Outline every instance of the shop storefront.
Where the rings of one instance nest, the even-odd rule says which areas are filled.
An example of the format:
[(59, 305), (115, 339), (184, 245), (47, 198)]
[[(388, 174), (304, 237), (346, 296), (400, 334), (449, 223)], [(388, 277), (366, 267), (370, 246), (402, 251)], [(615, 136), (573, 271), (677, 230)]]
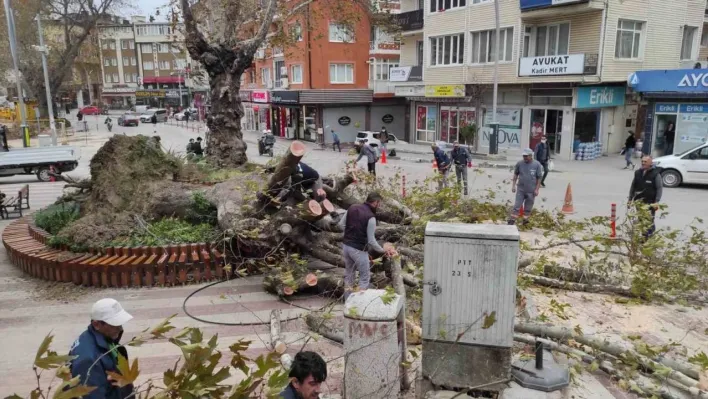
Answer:
[(367, 109), (373, 103), (373, 91), (357, 89), (347, 90), (335, 90), (314, 89), (310, 90), (301, 90), (298, 95), (304, 117), (304, 126), (303, 139), (320, 142), (322, 138), (320, 134), (325, 134), (324, 139), (331, 143), (330, 131), (334, 129), (343, 143), (351, 143), (356, 141), (357, 132), (368, 128)]
[(254, 111), (252, 101), (252, 92), (249, 90), (239, 90), (239, 96), (244, 110), (244, 114), (241, 120), (241, 126), (242, 130), (249, 131), (259, 131), (257, 120)]
[(135, 104), (135, 88), (124, 87), (110, 88), (106, 88), (104, 87), (101, 94), (102, 102), (110, 107), (110, 108), (115, 109), (128, 108)]
[(145, 89), (141, 90), (135, 90), (136, 105), (146, 105), (152, 108), (165, 108), (167, 99), (166, 95), (168, 90), (160, 89)]
[(411, 97), (415, 121), (413, 124), (415, 132), (414, 137), (416, 142), (431, 143), (439, 141), (450, 143), (457, 141), (466, 141), (460, 134), (461, 130), (466, 126), (475, 122), (476, 118), (476, 110), (465, 102), (465, 85), (440, 85), (436, 86), (428, 85), (424, 89), (424, 97)]
[[(572, 108), (573, 96), (573, 89), (570, 84), (562, 84), (528, 89), (528, 99), (523, 110), (522, 136), (520, 146), (516, 147), (510, 144), (508, 148), (518, 149), (525, 148), (534, 148), (541, 140), (542, 136), (546, 136), (552, 152), (562, 159), (572, 159), (573, 125), (573, 112)], [(499, 140), (503, 139), (500, 134)], [(503, 148), (500, 143), (500, 149)]]
[(312, 140), (309, 134), (306, 139), (303, 134), (304, 126), (304, 120), (302, 116), (302, 110), (299, 104), (299, 91), (272, 91), (271, 96), (272, 112), (271, 110), (272, 120), (271, 124), (274, 135), (290, 139), (308, 140)]
[(253, 90), (251, 93), (251, 97), (253, 117), (255, 128), (254, 130), (260, 131), (266, 129), (272, 129), (270, 114), (270, 108), (269, 104), (270, 100), (270, 91), (266, 90)]
[(632, 124), (627, 125), (625, 116), (626, 86), (584, 86), (576, 88), (573, 148), (573, 153), (578, 153), (580, 147), (591, 145), (599, 146), (601, 153), (616, 153), (620, 151), (628, 133), (632, 129)]
[[(678, 70), (637, 71), (628, 78), (628, 85), (634, 91), (641, 94), (642, 99), (648, 103), (644, 127), (642, 152), (654, 156), (660, 156), (670, 153), (679, 154), (704, 143), (708, 138), (708, 71), (704, 69), (686, 69)], [(673, 142), (667, 141), (667, 137), (673, 136)]]

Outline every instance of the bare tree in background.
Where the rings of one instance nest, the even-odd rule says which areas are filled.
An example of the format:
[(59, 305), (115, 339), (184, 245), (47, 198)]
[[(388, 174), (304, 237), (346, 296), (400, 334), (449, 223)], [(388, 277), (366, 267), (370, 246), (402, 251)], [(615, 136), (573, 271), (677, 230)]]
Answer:
[[(34, 19), (38, 13), (42, 16), (46, 44), (49, 48), (48, 59), (50, 89), (53, 95), (58, 94), (63, 84), (69, 79), (73, 79), (73, 71), (78, 60), (82, 64), (80, 70), (85, 70), (87, 63), (95, 61), (98, 49), (89, 49), (85, 47), (96, 46), (97, 42), (90, 40), (99, 22), (110, 18), (111, 13), (130, 5), (129, 0), (14, 0), (13, 4), (20, 62), (20, 69), (24, 82), (29, 89), (31, 95), (39, 100), (41, 108), (46, 109), (45, 87), (40, 53), (34, 48), (38, 43), (37, 25)], [(9, 42), (7, 38), (6, 20), (1, 18), (0, 35), (6, 37), (1, 41), (0, 48), (4, 54), (9, 54)], [(0, 69), (7, 70), (11, 68), (12, 59), (7, 55), (0, 60)]]
[(319, 23), (326, 24), (328, 20), (352, 29), (363, 20), (376, 25), (390, 22), (386, 17), (382, 18), (377, 5), (369, 0), (330, 0), (326, 1), (308, 0), (289, 1), (285, 0), (202, 0), (198, 3), (193, 3), (189, 0), (177, 0), (183, 15), (186, 45), (191, 58), (201, 63), (208, 74), (210, 82), (211, 109), (207, 122), (210, 132), (207, 139), (207, 158), (212, 164), (223, 167), (235, 167), (247, 162), (246, 147), (241, 129), (241, 122), (244, 112), (239, 94), (241, 78), (244, 72), (252, 66), (254, 56), (259, 49), (265, 46), (267, 37), (269, 45), (287, 48), (289, 43), (293, 41), (292, 31), (294, 20), (303, 15), (307, 16), (308, 24), (300, 28), (312, 30)]

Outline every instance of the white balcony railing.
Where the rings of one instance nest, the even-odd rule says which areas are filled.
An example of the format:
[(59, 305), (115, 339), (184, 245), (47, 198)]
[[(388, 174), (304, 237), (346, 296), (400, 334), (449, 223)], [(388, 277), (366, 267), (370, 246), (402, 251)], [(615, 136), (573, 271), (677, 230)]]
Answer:
[(374, 90), (372, 91), (376, 94), (389, 93), (395, 93), (395, 86), (391, 82), (383, 80), (369, 80), (368, 85), (370, 90)]

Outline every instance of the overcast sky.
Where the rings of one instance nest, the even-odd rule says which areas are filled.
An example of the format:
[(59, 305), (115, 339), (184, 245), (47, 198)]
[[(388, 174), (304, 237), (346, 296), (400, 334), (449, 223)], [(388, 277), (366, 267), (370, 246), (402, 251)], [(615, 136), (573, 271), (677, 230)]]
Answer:
[[(169, 0), (140, 0), (137, 5), (137, 14), (142, 15), (147, 17), (154, 14), (156, 9), (161, 8), (159, 17), (156, 17), (157, 20), (165, 20), (165, 16), (167, 9), (163, 7), (169, 3)], [(131, 12), (132, 15), (135, 12)]]

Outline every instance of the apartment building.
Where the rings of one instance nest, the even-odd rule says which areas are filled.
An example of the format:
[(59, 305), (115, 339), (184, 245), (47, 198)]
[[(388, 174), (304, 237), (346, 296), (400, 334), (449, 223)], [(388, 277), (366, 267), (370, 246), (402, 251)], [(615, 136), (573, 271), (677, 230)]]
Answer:
[[(389, 79), (389, 70), (399, 65), (400, 44), (393, 35), (382, 28), (372, 27), (367, 19), (363, 19), (352, 28), (335, 23), (335, 18), (327, 14), (329, 10), (318, 3), (312, 3), (307, 10), (288, 23), (295, 42), (285, 48), (267, 44), (256, 54), (253, 67), (244, 74), (240, 91), (244, 106), (243, 128), (249, 130), (271, 129), (276, 135), (287, 138), (314, 141), (320, 140), (323, 133), (326, 141), (331, 142), (331, 130), (336, 131), (343, 142), (354, 142), (358, 131), (374, 129), (378, 130), (385, 125), (389, 131), (402, 133), (405, 125), (407, 108), (404, 98), (395, 98)], [(384, 12), (396, 13), (400, 4), (396, 1), (386, 1), (381, 8)]]
[(148, 105), (156, 107), (185, 107), (192, 104), (195, 98), (200, 99), (208, 89), (197, 62), (192, 61), (186, 52), (179, 27), (165, 22), (148, 22), (145, 17), (135, 16), (129, 21), (125, 20), (117, 24), (106, 24), (99, 26), (101, 69), (103, 84), (102, 98), (105, 103), (117, 108), (122, 108), (134, 105)]
[(401, 66), (393, 71), (391, 81), (396, 83), (395, 94), (407, 97), (410, 105), (409, 140), (418, 142), (450, 141), (459, 140), (459, 130), (472, 122), (481, 127), (473, 144), (481, 152), (488, 152), (490, 125), (493, 119), (500, 123), (499, 147), (501, 151), (514, 152), (527, 147), (534, 147), (545, 134), (555, 155), (563, 159), (571, 159), (579, 146), (592, 145), (601, 148), (601, 153), (618, 153), (628, 132), (642, 132), (644, 125), (647, 104), (627, 87), (628, 76), (636, 71), (654, 69), (675, 69), (688, 66), (708, 56), (708, 39), (703, 32), (706, 2), (697, 0), (509, 0), (499, 0), (500, 35), (498, 112), (495, 119), (491, 116), (495, 50), (495, 13), (493, 0), (401, 0), (401, 17), (407, 16), (402, 27)]

